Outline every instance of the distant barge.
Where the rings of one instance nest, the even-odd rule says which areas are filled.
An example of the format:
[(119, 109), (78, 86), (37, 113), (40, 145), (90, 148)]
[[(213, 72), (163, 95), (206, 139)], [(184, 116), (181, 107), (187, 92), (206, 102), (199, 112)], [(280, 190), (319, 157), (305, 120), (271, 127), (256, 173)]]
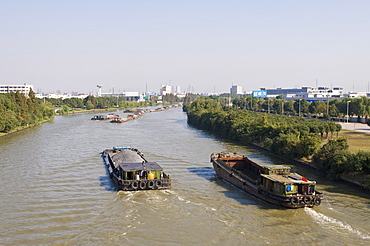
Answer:
[(108, 115), (96, 115), (92, 118), (90, 119), (93, 120), (111, 120), (119, 117), (119, 115), (115, 114), (110, 114)]
[(320, 205), (323, 198), (323, 194), (315, 190), (316, 181), (310, 181), (298, 174), (290, 172), (290, 167), (281, 165), (260, 165), (243, 156), (234, 153), (226, 152), (219, 153), (211, 153), (211, 159), (214, 169), (218, 176), (239, 188), (257, 197), (270, 203), (282, 206), (288, 208), (294, 208), (311, 207)]
[(156, 162), (149, 162), (144, 158), (143, 154), (136, 149), (126, 146), (121, 147), (115, 147), (112, 149), (107, 149), (102, 152), (102, 156), (107, 167), (110, 176), (117, 186), (119, 190), (129, 191), (144, 190), (154, 190), (167, 189), (171, 188), (171, 179)]

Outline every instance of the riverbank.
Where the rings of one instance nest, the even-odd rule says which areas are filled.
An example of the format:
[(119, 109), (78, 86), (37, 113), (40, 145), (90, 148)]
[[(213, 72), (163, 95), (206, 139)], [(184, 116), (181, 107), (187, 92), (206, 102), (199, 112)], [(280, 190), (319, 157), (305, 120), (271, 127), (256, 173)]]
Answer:
[[(100, 113), (116, 111), (123, 110), (123, 108), (109, 108), (105, 109), (101, 109), (81, 110), (73, 110), (68, 112), (64, 114), (55, 114), (58, 116), (74, 114), (93, 113)], [(8, 132), (0, 132), (0, 137), (6, 136), (10, 134), (18, 132), (41, 124), (52, 120), (53, 119), (49, 119), (38, 123), (26, 126), (20, 127)], [(177, 105), (170, 105), (161, 107), (156, 109), (152, 111), (145, 110), (141, 110), (137, 107), (137, 111), (140, 111), (140, 114), (151, 112), (156, 112), (161, 111), (172, 108), (180, 107), (183, 105), (179, 104), (175, 104)]]
[(7, 135), (15, 133), (26, 129), (40, 125), (46, 122), (52, 121), (53, 119), (52, 117), (51, 119), (42, 121), (35, 124), (33, 124), (26, 126), (18, 127), (15, 129), (5, 133), (6, 132), (0, 132), (0, 137), (7, 136)]

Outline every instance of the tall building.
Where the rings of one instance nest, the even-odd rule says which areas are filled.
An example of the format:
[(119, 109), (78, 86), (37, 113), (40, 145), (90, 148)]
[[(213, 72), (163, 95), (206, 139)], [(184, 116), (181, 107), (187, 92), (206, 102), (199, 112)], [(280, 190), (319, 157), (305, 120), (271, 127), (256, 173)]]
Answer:
[(164, 95), (173, 93), (172, 92), (172, 89), (170, 85), (162, 85), (161, 89), (160, 90), (160, 95)]
[(33, 85), (27, 85), (26, 83), (22, 85), (0, 85), (0, 93), (4, 93), (17, 92), (17, 91), (27, 96), (28, 96), (31, 89), (33, 90)]
[(234, 85), (236, 86), (232, 86), (230, 89), (230, 94), (244, 94), (243, 91), (243, 87), (241, 86)]
[(174, 92), (177, 93), (181, 93), (181, 87), (179, 86), (175, 86), (174, 88)]

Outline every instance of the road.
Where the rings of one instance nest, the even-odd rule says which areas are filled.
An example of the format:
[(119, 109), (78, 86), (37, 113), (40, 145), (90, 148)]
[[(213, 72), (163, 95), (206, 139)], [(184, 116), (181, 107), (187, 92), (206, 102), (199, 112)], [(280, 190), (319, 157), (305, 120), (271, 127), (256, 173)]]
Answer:
[(362, 132), (370, 134), (370, 127), (366, 124), (360, 123), (348, 122), (350, 123), (342, 122), (335, 122), (341, 125), (343, 130), (348, 130)]

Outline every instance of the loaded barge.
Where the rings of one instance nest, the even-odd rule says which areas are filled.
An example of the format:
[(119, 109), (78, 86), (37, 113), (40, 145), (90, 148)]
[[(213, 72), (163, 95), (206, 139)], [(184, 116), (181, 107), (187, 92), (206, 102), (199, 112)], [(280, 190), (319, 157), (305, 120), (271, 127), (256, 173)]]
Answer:
[(282, 206), (288, 208), (294, 208), (311, 207), (320, 205), (323, 198), (323, 194), (315, 190), (316, 181), (311, 181), (296, 173), (290, 173), (290, 167), (282, 165), (261, 165), (254, 162), (244, 156), (229, 152), (223, 152), (219, 153), (211, 153), (211, 159), (214, 169), (218, 176), (239, 188), (257, 197), (270, 203)]
[(171, 179), (156, 162), (148, 162), (144, 157), (143, 153), (142, 153), (136, 149), (126, 146), (122, 146), (118, 147), (113, 147), (113, 149), (106, 149), (101, 154), (106, 165), (110, 176), (117, 186), (119, 190), (129, 191), (144, 190), (152, 190), (167, 189), (171, 188)]
[(90, 119), (93, 120), (111, 120), (119, 117), (119, 115), (115, 114), (109, 114), (107, 115), (96, 115), (92, 118)]

